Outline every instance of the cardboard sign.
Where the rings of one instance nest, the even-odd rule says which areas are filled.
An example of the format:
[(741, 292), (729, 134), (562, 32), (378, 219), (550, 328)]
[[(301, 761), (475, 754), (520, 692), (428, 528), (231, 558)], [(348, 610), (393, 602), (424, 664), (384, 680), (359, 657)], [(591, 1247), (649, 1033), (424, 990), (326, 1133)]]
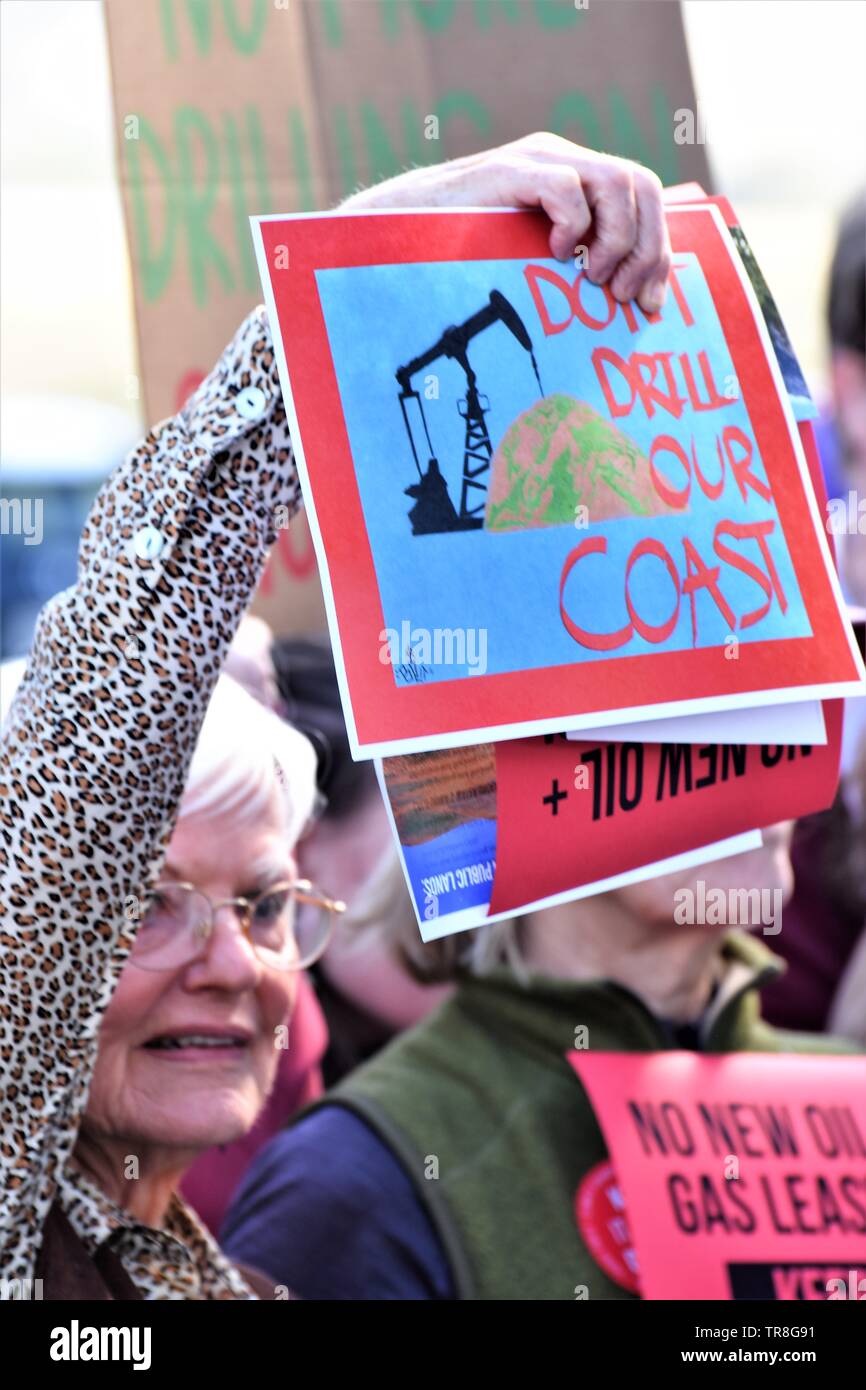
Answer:
[[(843, 702), (827, 702), (825, 746), (697, 745), (573, 742), (560, 735), (395, 757), (379, 763), (380, 780), (423, 940), (427, 940), (512, 915), (564, 903), (759, 847), (761, 837), (753, 828), (822, 810), (832, 803), (838, 777)], [(777, 930), (775, 908), (762, 923), (765, 933)], [(723, 926), (729, 920), (709, 917)]]
[(327, 208), (354, 191), (410, 167), (468, 155), (543, 128), (647, 164), (667, 182), (688, 178), (709, 182), (704, 145), (675, 140), (676, 110), (696, 107), (679, 4), (634, 0), (582, 9), (565, 0), (215, 0), (104, 0), (117, 129), (118, 172), (122, 185), (135, 293), (143, 390), (148, 421), (164, 418), (189, 392), (191, 375), (207, 371), (246, 313), (261, 299), (248, 227), (248, 215)]
[(278, 357), (328, 609), (354, 755), (384, 755), (648, 718), (798, 701), (859, 691), (863, 668), (848, 628), (796, 425), (759, 306), (718, 209), (706, 204), (667, 210), (675, 258), (671, 291), (662, 313), (648, 317), (549, 256), (547, 218), (532, 212), (410, 212), (255, 220), (260, 271), (277, 338)]
[[(148, 425), (174, 412), (209, 369), (246, 314), (261, 298), (247, 222), (248, 214), (326, 208), (353, 191), (409, 167), (471, 154), (539, 129), (551, 129), (587, 145), (642, 161), (666, 180), (708, 178), (703, 144), (678, 144), (676, 112), (697, 109), (678, 3), (637, 0), (580, 8), (568, 0), (219, 0), (105, 0), (117, 137), (117, 164), (123, 195), (135, 298), (142, 396)], [(281, 634), (324, 628), (325, 617), (306, 520), (302, 515), (282, 533), (254, 608)]]
[(644, 1299), (745, 1300), (866, 1298), (866, 1061), (863, 1057), (739, 1054), (712, 1056), (686, 1052), (608, 1054), (574, 1051), (567, 1057), (586, 1089), (604, 1136), (625, 1202), (625, 1216), (636, 1253), (640, 1289)]

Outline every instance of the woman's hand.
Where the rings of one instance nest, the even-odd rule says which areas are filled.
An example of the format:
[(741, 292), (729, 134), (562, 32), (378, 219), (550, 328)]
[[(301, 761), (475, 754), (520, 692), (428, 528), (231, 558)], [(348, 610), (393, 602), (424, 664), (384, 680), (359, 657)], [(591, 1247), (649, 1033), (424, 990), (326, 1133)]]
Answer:
[(340, 206), (348, 211), (370, 208), (449, 206), (472, 207), (541, 207), (553, 223), (550, 240), (552, 254), (563, 261), (572, 257), (578, 244), (586, 246), (585, 267), (593, 283), (609, 283), (612, 294), (622, 302), (635, 299), (648, 314), (659, 310), (664, 301), (671, 254), (658, 176), (637, 163), (585, 149), (555, 134), (541, 132), (475, 155), (424, 168), (416, 168), (350, 197)]

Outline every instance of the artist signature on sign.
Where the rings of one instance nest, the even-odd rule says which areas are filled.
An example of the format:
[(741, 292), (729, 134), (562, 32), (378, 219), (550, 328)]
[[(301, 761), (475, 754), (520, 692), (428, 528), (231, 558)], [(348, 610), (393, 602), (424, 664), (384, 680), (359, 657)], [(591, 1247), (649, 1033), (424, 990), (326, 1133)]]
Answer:
[(396, 681), (401, 684), (422, 683), (434, 676), (434, 669), (430, 664), (419, 661), (414, 650), (410, 647), (408, 651), (408, 661), (396, 664), (394, 668)]

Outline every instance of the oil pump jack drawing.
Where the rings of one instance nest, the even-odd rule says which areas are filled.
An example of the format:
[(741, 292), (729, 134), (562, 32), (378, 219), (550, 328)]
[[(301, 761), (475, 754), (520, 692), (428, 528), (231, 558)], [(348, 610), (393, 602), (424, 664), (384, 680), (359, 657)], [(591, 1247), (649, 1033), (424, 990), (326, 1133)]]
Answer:
[[(530, 336), (520, 316), (508, 300), (497, 290), (493, 290), (486, 305), (459, 325), (447, 327), (437, 342), (396, 372), (402, 414), (419, 479), (404, 490), (415, 501), (408, 514), (414, 535), (477, 529), (483, 526), (489, 471), (493, 450), (485, 418), (490, 408), (488, 397), (477, 390), (477, 379), (468, 359), (468, 346), (478, 334), (498, 323), (503, 324), (529, 354), (540, 394), (544, 394)], [(419, 392), (413, 388), (412, 380), (415, 375), (442, 357), (454, 359), (466, 374), (466, 395), (458, 404), (458, 411), (465, 420), (465, 437), (459, 510), (454, 506), (432, 444)], [(417, 405), (429, 458), (425, 472), (422, 468), (408, 407), (412, 401)]]

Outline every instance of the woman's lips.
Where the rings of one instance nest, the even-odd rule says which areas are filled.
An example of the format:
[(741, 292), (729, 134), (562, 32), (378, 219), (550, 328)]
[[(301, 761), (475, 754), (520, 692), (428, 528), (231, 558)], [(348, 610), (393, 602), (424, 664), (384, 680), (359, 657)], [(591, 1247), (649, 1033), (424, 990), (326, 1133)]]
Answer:
[(253, 1036), (245, 1032), (202, 1029), (184, 1029), (159, 1034), (141, 1046), (152, 1056), (167, 1061), (201, 1061), (211, 1065), (227, 1062), (235, 1062), (246, 1054), (252, 1044)]
[(235, 1065), (246, 1059), (248, 1049), (239, 1047), (218, 1049), (187, 1047), (171, 1050), (162, 1050), (156, 1049), (148, 1050), (149, 1057), (157, 1059), (161, 1062), (177, 1064), (200, 1064), (211, 1068), (229, 1065)]

